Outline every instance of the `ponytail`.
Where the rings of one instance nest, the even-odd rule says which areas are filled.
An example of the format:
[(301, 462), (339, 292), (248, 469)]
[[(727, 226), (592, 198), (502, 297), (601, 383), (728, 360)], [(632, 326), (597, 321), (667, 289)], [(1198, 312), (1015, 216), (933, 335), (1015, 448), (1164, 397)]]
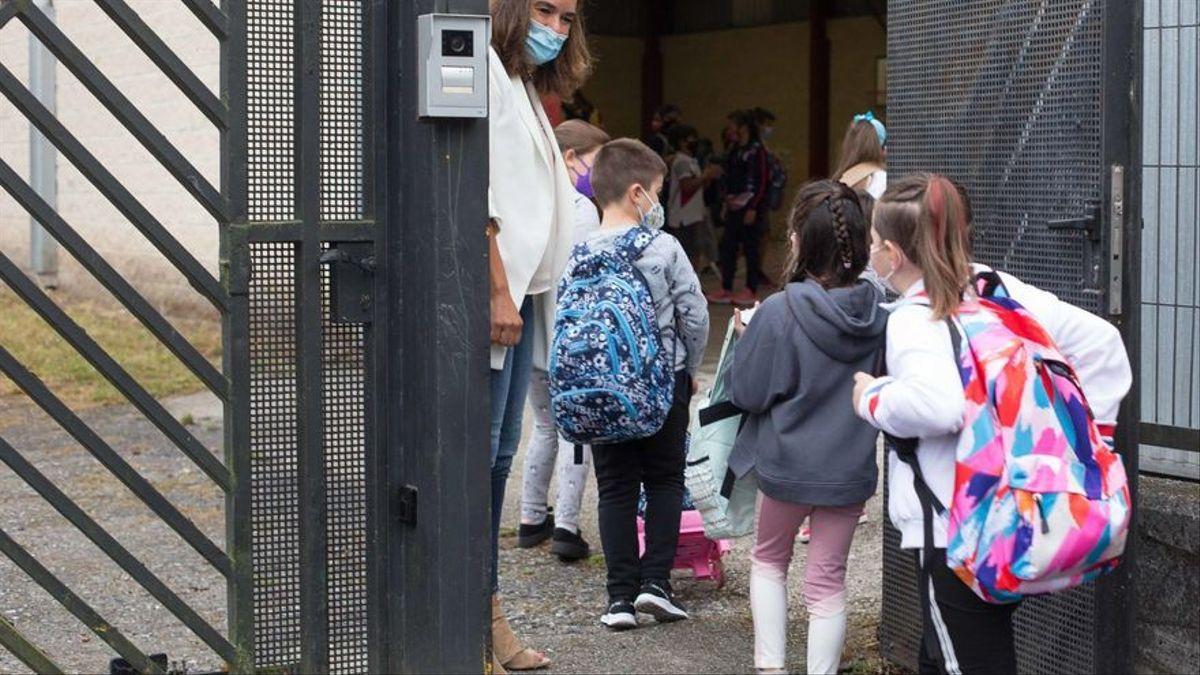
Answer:
[(971, 273), (966, 210), (959, 190), (946, 177), (936, 174), (918, 174), (899, 180), (887, 190), (876, 207), (875, 226), (882, 238), (895, 242), (922, 271), (925, 287), (935, 319), (939, 320), (957, 313), (964, 293), (969, 291)]

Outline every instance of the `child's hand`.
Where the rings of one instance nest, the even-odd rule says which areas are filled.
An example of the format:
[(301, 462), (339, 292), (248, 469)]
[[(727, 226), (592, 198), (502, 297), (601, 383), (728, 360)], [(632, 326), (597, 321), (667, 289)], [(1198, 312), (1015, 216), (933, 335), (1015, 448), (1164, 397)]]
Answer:
[(690, 386), (691, 395), (694, 396), (699, 392), (699, 385), (698, 380), (694, 377), (690, 377), (691, 388)]
[(866, 390), (875, 382), (876, 378), (864, 372), (859, 372), (854, 375), (855, 385), (852, 396), (852, 402), (855, 412), (859, 409), (861, 400)]
[[(743, 310), (735, 307), (733, 319), (733, 328), (735, 335), (740, 339), (748, 328), (742, 313)], [(756, 303), (750, 312), (751, 316), (758, 308), (760, 303)]]

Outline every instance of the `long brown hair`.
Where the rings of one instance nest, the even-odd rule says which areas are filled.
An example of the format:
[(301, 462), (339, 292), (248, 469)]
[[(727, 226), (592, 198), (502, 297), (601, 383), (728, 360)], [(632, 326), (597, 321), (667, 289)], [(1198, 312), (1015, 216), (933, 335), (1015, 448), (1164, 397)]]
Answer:
[(796, 283), (811, 278), (827, 288), (842, 287), (854, 284), (865, 269), (869, 258), (869, 226), (860, 201), (854, 191), (839, 182), (831, 180), (816, 180), (805, 184), (800, 189), (788, 218), (788, 230), (793, 245), (788, 265), (787, 278)]
[(847, 129), (842, 142), (838, 167), (832, 176), (838, 180), (853, 166), (863, 163), (871, 163), (883, 166), (885, 161), (882, 146), (875, 128), (869, 121), (861, 120), (856, 122), (852, 121)]
[(891, 184), (875, 206), (873, 225), (882, 240), (894, 242), (923, 273), (925, 289), (930, 301), (934, 317), (939, 320), (957, 313), (964, 292), (969, 290), (971, 272), (965, 206), (960, 192), (950, 180), (938, 174), (920, 173), (905, 177)]
[(489, 7), (492, 20), (492, 46), (496, 51), (510, 76), (517, 75), (532, 82), (539, 94), (555, 94), (564, 99), (570, 99), (589, 77), (592, 71), (592, 59), (587, 42), (583, 13), (584, 0), (578, 0), (577, 15), (569, 30), (568, 37), (558, 57), (554, 60), (541, 66), (534, 66), (526, 54), (525, 42), (531, 19), (531, 0), (490, 0)]

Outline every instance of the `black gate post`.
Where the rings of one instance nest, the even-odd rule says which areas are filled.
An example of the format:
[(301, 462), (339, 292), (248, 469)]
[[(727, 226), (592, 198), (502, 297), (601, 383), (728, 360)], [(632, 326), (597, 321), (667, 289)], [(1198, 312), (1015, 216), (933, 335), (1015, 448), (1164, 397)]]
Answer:
[(1137, 615), (1138, 539), (1140, 516), (1138, 487), (1139, 467), (1140, 375), (1141, 353), (1141, 204), (1141, 51), (1143, 1), (1107, 2), (1105, 9), (1103, 112), (1103, 155), (1107, 171), (1104, 202), (1107, 206), (1101, 220), (1105, 225), (1106, 261), (1109, 282), (1108, 317), (1120, 328), (1132, 368), (1134, 387), (1122, 402), (1115, 444), (1127, 471), (1133, 508), (1124, 558), (1120, 567), (1096, 581), (1094, 612), (1097, 618), (1094, 663), (1110, 673), (1133, 673), (1136, 650), (1134, 642)]
[(488, 136), (486, 120), (417, 120), (417, 16), (435, 12), (487, 14), (486, 0), (414, 0), (410, 2), (387, 2), (389, 66), (387, 157), (387, 209), (381, 220), (385, 251), (379, 271), (382, 312), (377, 312), (376, 330), (386, 330), (385, 353), (376, 355), (375, 367), (385, 364), (387, 375), (377, 396), (379, 429), (386, 439), (387, 475), (382, 497), (386, 504), (376, 531), (387, 541), (381, 574), (387, 594), (386, 672), (483, 672), (489, 635), (489, 532), (490, 476), (488, 454), (489, 427), (489, 316), (486, 223), (487, 214)]

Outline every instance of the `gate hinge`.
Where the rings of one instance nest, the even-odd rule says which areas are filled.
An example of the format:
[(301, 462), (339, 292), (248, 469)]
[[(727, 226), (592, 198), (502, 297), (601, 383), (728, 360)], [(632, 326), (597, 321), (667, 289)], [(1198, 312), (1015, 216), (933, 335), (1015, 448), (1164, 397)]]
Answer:
[(417, 517), (417, 501), (418, 491), (416, 487), (411, 485), (406, 485), (400, 488), (397, 511), (399, 521), (404, 524), (415, 526)]

